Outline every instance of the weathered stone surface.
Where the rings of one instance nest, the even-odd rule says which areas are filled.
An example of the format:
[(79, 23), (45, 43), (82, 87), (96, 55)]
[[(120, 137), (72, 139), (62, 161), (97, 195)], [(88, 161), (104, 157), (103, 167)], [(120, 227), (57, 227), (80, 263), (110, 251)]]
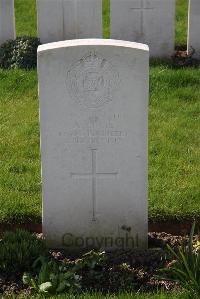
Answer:
[(155, 57), (170, 57), (174, 52), (175, 26), (175, 0), (111, 0), (111, 38), (126, 40), (148, 44), (150, 52), (150, 56)]
[(13, 39), (15, 39), (15, 26), (14, 7), (14, 0), (0, 0), (0, 45), (8, 40)]
[(196, 58), (200, 59), (200, 1), (198, 0), (190, 0), (189, 3), (188, 30), (188, 54), (189, 54), (193, 53), (193, 57)]
[(38, 24), (38, 35), (42, 43), (46, 43), (59, 41), (68, 39), (83, 38), (102, 38), (102, 4), (101, 0), (37, 0)]
[(93, 39), (60, 42), (40, 46), (38, 50), (38, 65), (40, 108), (41, 142), (43, 196), (43, 227), (44, 233), (51, 246), (82, 249), (83, 247), (102, 248), (118, 248), (147, 247), (147, 123), (149, 51), (146, 45), (122, 41)]

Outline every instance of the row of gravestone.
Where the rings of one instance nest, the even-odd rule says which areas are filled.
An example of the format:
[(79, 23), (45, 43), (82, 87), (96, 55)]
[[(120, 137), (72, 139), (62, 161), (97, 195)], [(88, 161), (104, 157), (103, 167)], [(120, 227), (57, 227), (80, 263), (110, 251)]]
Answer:
[[(110, 0), (111, 4), (111, 38), (116, 39), (132, 41), (148, 44), (150, 49), (150, 55), (153, 57), (169, 57), (174, 53), (175, 27), (175, 0)], [(38, 26), (38, 35), (42, 43), (46, 43), (81, 38), (102, 38), (102, 0), (37, 0)], [(200, 25), (200, 0), (190, 0), (189, 17), (188, 52), (192, 51), (196, 57), (200, 56), (200, 41), (199, 37)], [(9, 39), (15, 39), (14, 7), (14, 0), (0, 0), (0, 44)]]

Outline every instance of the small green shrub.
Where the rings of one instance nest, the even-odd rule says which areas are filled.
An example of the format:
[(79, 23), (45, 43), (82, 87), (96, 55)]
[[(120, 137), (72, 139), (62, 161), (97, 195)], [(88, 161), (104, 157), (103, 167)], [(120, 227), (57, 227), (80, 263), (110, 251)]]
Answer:
[(23, 278), (23, 283), (29, 285), (35, 289), (36, 293), (49, 294), (53, 295), (62, 293), (67, 292), (78, 293), (81, 289), (81, 279), (89, 279), (94, 281), (98, 281), (100, 279), (104, 276), (102, 269), (106, 259), (105, 256), (105, 252), (97, 252), (93, 250), (84, 254), (80, 260), (79, 258), (73, 266), (69, 265), (67, 266), (64, 262), (60, 262), (47, 257), (40, 257), (33, 263), (32, 272), (36, 274), (35, 276), (30, 273), (24, 273)]
[(37, 238), (37, 236), (26, 231), (22, 230), (16, 230), (16, 232), (5, 232), (2, 239), (0, 241), (0, 271), (8, 274), (17, 273), (21, 273), (25, 271), (29, 271), (34, 261), (40, 256), (45, 254), (46, 250), (45, 245), (43, 240)]
[(93, 279), (100, 279), (103, 275), (102, 268), (104, 267), (106, 259), (106, 256), (104, 251), (100, 252), (92, 250), (83, 255), (81, 259), (79, 259), (75, 266), (77, 271), (84, 271), (87, 276)]
[(77, 267), (80, 267), (81, 269), (86, 268), (89, 270), (94, 270), (96, 266), (97, 267), (100, 266), (100, 267), (105, 263), (106, 259), (105, 251), (99, 251), (101, 252), (92, 250), (88, 252), (84, 254), (83, 254), (82, 258), (78, 260)]
[(177, 254), (175, 250), (168, 246), (169, 251), (175, 260), (172, 266), (167, 269), (162, 269), (162, 271), (168, 274), (169, 278), (177, 282), (189, 293), (189, 297), (193, 299), (196, 298), (200, 298), (200, 243), (193, 244), (193, 239), (195, 227), (195, 224), (193, 224), (190, 235), (188, 247), (179, 247)]
[(38, 274), (35, 278), (29, 273), (24, 273), (23, 278), (23, 283), (33, 287), (35, 290), (37, 292), (45, 294), (45, 293), (50, 294), (59, 294), (65, 292), (76, 292), (81, 289), (80, 280), (80, 276), (76, 275), (75, 267), (68, 269), (63, 263), (44, 257), (40, 257), (34, 262), (33, 267)]
[(11, 68), (19, 68), (28, 69), (35, 68), (37, 65), (37, 49), (40, 43), (38, 38), (30, 37), (19, 37), (14, 40), (10, 40), (1, 45), (0, 50), (0, 68), (8, 69)]

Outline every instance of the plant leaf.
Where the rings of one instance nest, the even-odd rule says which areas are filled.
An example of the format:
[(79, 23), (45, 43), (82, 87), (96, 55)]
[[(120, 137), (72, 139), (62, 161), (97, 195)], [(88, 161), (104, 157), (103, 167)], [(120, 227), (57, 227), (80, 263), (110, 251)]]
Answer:
[(39, 291), (43, 293), (48, 293), (52, 288), (52, 283), (50, 282), (44, 282), (46, 283), (42, 283), (39, 287)]

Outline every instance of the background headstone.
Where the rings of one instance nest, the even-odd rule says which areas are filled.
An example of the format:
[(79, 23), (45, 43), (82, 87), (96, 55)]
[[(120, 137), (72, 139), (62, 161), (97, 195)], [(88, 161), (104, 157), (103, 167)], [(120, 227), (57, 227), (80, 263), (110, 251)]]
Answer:
[(13, 39), (15, 39), (15, 27), (14, 0), (0, 0), (0, 45), (8, 40)]
[(147, 127), (148, 85), (149, 53), (147, 45), (128, 42), (98, 39), (66, 41), (40, 46), (38, 52), (38, 65), (40, 108), (42, 170), (43, 194), (43, 230), (50, 246), (82, 249), (83, 247), (102, 248), (120, 248), (147, 247), (147, 241)]
[(170, 57), (174, 51), (175, 29), (175, 0), (111, 0), (111, 38), (126, 40), (148, 44), (150, 52), (150, 56), (155, 57)]
[(102, 0), (37, 0), (38, 26), (38, 35), (42, 43), (46, 43), (59, 41), (68, 39), (85, 38), (102, 38)]
[(190, 0), (189, 5), (188, 27), (188, 52), (189, 54), (194, 52), (193, 58), (200, 58), (200, 0)]

